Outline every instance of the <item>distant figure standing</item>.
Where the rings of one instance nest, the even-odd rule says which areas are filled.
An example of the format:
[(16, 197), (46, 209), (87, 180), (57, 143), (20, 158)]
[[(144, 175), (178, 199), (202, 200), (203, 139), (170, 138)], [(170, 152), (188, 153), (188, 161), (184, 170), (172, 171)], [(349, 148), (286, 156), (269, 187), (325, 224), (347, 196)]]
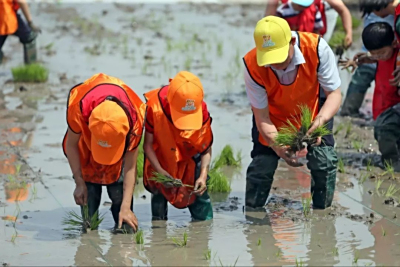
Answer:
[[(36, 61), (36, 40), (37, 34), (41, 32), (41, 29), (33, 24), (30, 12), (28, 5), (25, 0), (1, 0), (0, 3), (0, 64), (3, 59), (3, 54), (1, 50), (6, 40), (9, 35), (13, 35), (17, 36), (20, 40), (24, 47), (24, 59), (25, 65)], [(24, 21), (18, 11), (20, 7), (27, 21), (27, 23)]]

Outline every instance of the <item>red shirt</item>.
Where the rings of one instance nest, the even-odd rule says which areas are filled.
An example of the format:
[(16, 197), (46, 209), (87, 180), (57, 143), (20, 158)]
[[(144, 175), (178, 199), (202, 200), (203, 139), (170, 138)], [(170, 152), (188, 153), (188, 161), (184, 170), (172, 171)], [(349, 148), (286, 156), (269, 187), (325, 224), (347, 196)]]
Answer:
[[(164, 86), (160, 91), (158, 95), (160, 100), (161, 100), (161, 104), (164, 110), (166, 116), (171, 120), (171, 116), (169, 104), (167, 100), (167, 98), (168, 86)], [(153, 124), (154, 126), (153, 113), (151, 107), (148, 107), (147, 110), (145, 126), (146, 131), (153, 134), (154, 133), (154, 129)], [(203, 123), (205, 122), (209, 119), (210, 115), (208, 111), (206, 103), (203, 100), (202, 105), (203, 119)]]

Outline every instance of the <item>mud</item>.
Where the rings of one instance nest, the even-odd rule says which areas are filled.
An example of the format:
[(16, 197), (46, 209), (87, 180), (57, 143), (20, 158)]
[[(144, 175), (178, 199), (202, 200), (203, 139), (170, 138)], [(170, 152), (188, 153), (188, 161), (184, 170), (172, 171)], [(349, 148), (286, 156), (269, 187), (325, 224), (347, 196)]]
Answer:
[[(295, 265), (296, 261), (309, 265), (400, 265), (398, 206), (399, 192), (387, 197), (390, 184), (398, 186), (397, 175), (385, 174), (378, 166), (379, 156), (370, 121), (365, 119), (335, 118), (335, 130), (342, 124), (346, 126), (335, 135), (338, 153), (345, 165), (344, 173), (339, 173), (333, 206), (323, 211), (311, 209), (310, 216), (303, 215), (302, 198), (310, 197), (310, 175), (305, 167), (294, 169), (280, 161), (269, 199), (264, 208), (255, 211), (244, 209), (246, 169), (251, 160), (251, 113), (244, 89), (241, 57), (253, 47), (252, 33), (254, 25), (264, 12), (264, 6), (256, 3), (239, 4), (185, 3), (174, 4), (82, 3), (67, 2), (31, 4), (35, 23), (43, 26), (43, 33), (38, 40), (39, 60), (50, 69), (49, 81), (44, 84), (13, 84), (10, 68), (23, 63), (22, 47), (16, 38), (9, 38), (2, 50), (9, 59), (0, 66), (0, 202), (2, 222), (0, 226), (0, 261), (9, 266), (28, 265), (87, 265), (106, 266), (179, 265), (196, 266), (235, 265), (240, 266), (263, 265)], [(191, 222), (189, 212), (169, 207), (169, 221), (151, 221), (150, 196), (139, 178), (134, 193), (134, 209), (144, 234), (144, 245), (136, 245), (132, 235), (114, 234), (110, 231), (114, 223), (109, 209), (110, 201), (104, 191), (100, 212), (107, 214), (99, 229), (83, 235), (75, 235), (65, 231), (61, 221), (68, 210), (78, 211), (72, 196), (74, 185), (68, 164), (61, 150), (61, 142), (66, 129), (65, 108), (68, 90), (97, 72), (102, 72), (121, 78), (140, 95), (167, 82), (177, 71), (183, 69), (190, 70), (201, 77), (209, 110), (213, 118), (214, 144), (213, 149), (215, 156), (227, 143), (242, 151), (243, 159), (241, 171), (225, 170), (231, 182), (232, 192), (228, 194), (211, 194), (214, 210), (214, 220), (206, 222)], [(181, 237), (186, 230), (188, 234), (188, 246), (180, 249), (173, 244), (171, 237)], [(351, 77), (347, 72), (341, 72), (343, 94)], [(370, 93), (362, 108), (367, 117), (371, 108)], [(354, 50), (348, 52), (348, 56), (356, 52), (360, 44), (356, 42)], [(211, 259), (205, 259), (204, 253), (211, 249)], [(346, 134), (347, 124), (352, 124), (351, 130)], [(354, 148), (356, 141), (362, 144), (360, 148)], [(377, 180), (383, 181), (377, 190)]]

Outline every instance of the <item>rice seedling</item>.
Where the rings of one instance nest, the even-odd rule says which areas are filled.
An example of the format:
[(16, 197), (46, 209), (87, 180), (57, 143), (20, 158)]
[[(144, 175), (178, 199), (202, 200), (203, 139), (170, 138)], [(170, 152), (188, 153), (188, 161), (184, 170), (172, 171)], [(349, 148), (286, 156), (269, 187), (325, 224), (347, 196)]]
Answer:
[[(300, 119), (293, 116), (294, 120), (294, 124), (292, 121), (288, 120), (286, 126), (280, 128), (277, 135), (275, 139), (275, 145), (285, 146), (289, 147), (293, 152), (299, 151), (308, 145), (312, 145), (316, 142), (318, 137), (328, 135), (332, 132), (326, 128), (326, 125), (320, 126), (314, 130), (314, 132), (307, 136), (307, 132), (310, 128), (312, 124), (312, 114), (311, 110), (308, 106), (304, 105), (299, 105), (300, 113)], [(299, 131), (295, 125), (295, 124), (300, 125)]]
[(19, 177), (17, 176), (19, 176), (22, 165), (21, 164), (17, 164), (15, 165), (16, 171), (15, 169), (16, 173), (15, 171), (15, 176)]
[(386, 192), (385, 193), (385, 197), (394, 197), (396, 193), (400, 190), (398, 187), (397, 189), (395, 184), (391, 184), (388, 188)]
[(384, 226), (381, 226), (382, 234), (383, 237), (387, 236), (386, 235), (386, 230), (382, 227)]
[(281, 257), (281, 252), (279, 249), (275, 254), (276, 257), (279, 258)]
[(186, 232), (183, 233), (183, 238), (181, 239), (177, 239), (179, 238), (172, 237), (172, 240), (175, 245), (179, 247), (183, 247), (187, 246), (188, 236)]
[(349, 122), (346, 127), (346, 131), (345, 138), (348, 138), (351, 133), (352, 129), (352, 125), (351, 122)]
[(341, 173), (345, 173), (345, 169), (344, 162), (342, 158), (339, 158), (338, 161), (338, 165), (337, 165), (338, 167), (338, 171)]
[(231, 187), (229, 182), (228, 179), (225, 174), (223, 174), (221, 170), (214, 168), (210, 170), (209, 174), (210, 178), (207, 185), (208, 191), (212, 193), (215, 192), (227, 193), (231, 191)]
[(124, 34), (122, 42), (123, 46), (123, 56), (124, 58), (128, 58), (129, 49), (128, 46), (128, 37), (129, 36), (125, 35)]
[(387, 175), (391, 176), (389, 177), (393, 179), (395, 178), (394, 175), (394, 169), (390, 161), (386, 161), (386, 159), (384, 163), (385, 171), (380, 175), (382, 176)]
[(378, 192), (379, 194), (379, 190), (383, 182), (383, 180), (381, 179), (377, 179), (375, 183), (375, 188), (377, 193)]
[(257, 244), (257, 246), (261, 246), (261, 238), (259, 238)]
[(143, 230), (138, 230), (134, 235), (136, 244), (139, 244), (140, 245), (144, 244), (144, 237)]
[(351, 143), (353, 148), (357, 150), (357, 151), (363, 148), (363, 146), (362, 142), (361, 142), (357, 140), (353, 140)]
[(210, 260), (212, 255), (212, 253), (211, 249), (207, 249), (204, 253), (203, 255), (204, 255), (205, 260)]
[(342, 123), (340, 123), (337, 127), (333, 134), (336, 135), (344, 129), (344, 124)]
[(301, 259), (298, 260), (296, 257), (295, 261), (296, 267), (302, 267), (304, 264), (303, 260)]
[(68, 214), (63, 218), (62, 224), (67, 226), (68, 227), (63, 230), (72, 231), (80, 231), (83, 226), (83, 230), (87, 232), (92, 230), (96, 230), (103, 220), (104, 219), (104, 215), (99, 216), (99, 212), (97, 211), (90, 218), (89, 214), (89, 210), (87, 205), (82, 207), (83, 215), (83, 216), (78, 214), (74, 211), (70, 211), (66, 213)]
[(37, 199), (37, 189), (36, 184), (33, 184), (31, 191), (31, 197), (29, 201), (31, 203), (35, 200)]
[(336, 247), (334, 247), (332, 253), (334, 256), (338, 256), (339, 254), (338, 248)]
[(218, 57), (222, 57), (223, 55), (223, 44), (222, 42), (218, 42), (217, 45), (217, 53)]
[(23, 66), (12, 68), (12, 73), (14, 82), (30, 82), (39, 83), (46, 82), (48, 78), (48, 69), (43, 66), (39, 64), (35, 63), (36, 64), (31, 64)]
[(359, 183), (359, 184), (363, 184), (366, 180), (368, 178), (368, 174), (364, 173), (360, 176)]
[(366, 169), (368, 172), (372, 172), (373, 167), (372, 164), (372, 160), (370, 159), (368, 159), (366, 167)]
[(310, 215), (311, 211), (311, 206), (312, 196), (308, 197), (302, 197), (302, 203), (303, 213), (305, 217), (308, 217)]
[(191, 69), (192, 59), (189, 55), (188, 57), (186, 57), (184, 64), (184, 66), (185, 70), (189, 71)]
[(195, 186), (183, 184), (181, 180), (171, 177), (155, 172), (153, 172), (153, 177), (152, 177), (148, 180), (152, 181), (166, 185), (169, 185), (175, 187), (183, 187), (181, 186), (189, 187), (193, 187)]
[(359, 258), (359, 253), (357, 250), (354, 255), (353, 264), (357, 265)]
[[(229, 265), (228, 267), (235, 267), (238, 261), (239, 257), (239, 255), (233, 265)], [(219, 259), (220, 265), (221, 267), (225, 267), (224, 266), (221, 261), (221, 259)]]
[(218, 169), (224, 166), (228, 166), (239, 167), (241, 166), (241, 159), (242, 161), (241, 151), (238, 151), (235, 158), (232, 146), (228, 145), (226, 145), (222, 150), (218, 157), (214, 160), (213, 168)]
[(18, 233), (15, 227), (14, 230), (15, 232), (13, 234), (11, 238), (11, 242), (15, 244), (15, 242), (18, 236)]

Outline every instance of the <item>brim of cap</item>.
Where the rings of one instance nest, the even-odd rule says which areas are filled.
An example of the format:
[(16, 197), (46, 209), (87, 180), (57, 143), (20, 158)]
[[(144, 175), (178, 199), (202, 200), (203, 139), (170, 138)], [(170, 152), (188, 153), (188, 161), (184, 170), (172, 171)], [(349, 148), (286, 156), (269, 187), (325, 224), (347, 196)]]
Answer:
[(287, 58), (289, 53), (289, 41), (288, 44), (283, 47), (276, 49), (268, 51), (257, 50), (257, 63), (259, 66), (263, 66), (272, 64), (276, 64), (284, 62)]
[(310, 6), (314, 1), (315, 0), (292, 0), (293, 3), (306, 7)]
[(118, 146), (113, 145), (113, 146), (108, 148), (104, 147), (102, 147), (97, 144), (98, 141), (92, 134), (91, 139), (91, 150), (94, 161), (100, 164), (105, 165), (112, 165), (118, 162), (122, 157), (125, 147), (125, 139), (120, 141)]
[(175, 127), (181, 130), (197, 130), (201, 129), (202, 125), (202, 110), (200, 109), (196, 110), (195, 112), (190, 114), (178, 112), (178, 111), (171, 109), (171, 116), (173, 123)]

